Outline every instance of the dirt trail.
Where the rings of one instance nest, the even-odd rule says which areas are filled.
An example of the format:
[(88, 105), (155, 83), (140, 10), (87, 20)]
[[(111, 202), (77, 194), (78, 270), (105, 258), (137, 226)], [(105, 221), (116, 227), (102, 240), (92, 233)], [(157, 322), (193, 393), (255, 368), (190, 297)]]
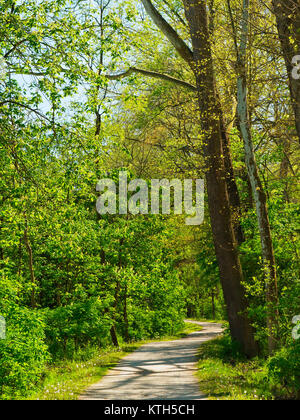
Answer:
[(206, 323), (193, 321), (201, 326), (204, 330), (190, 334), (186, 338), (174, 341), (160, 342), (144, 345), (134, 352), (127, 356), (98, 383), (90, 387), (79, 399), (84, 400), (195, 400), (205, 399), (205, 396), (201, 394), (195, 373), (196, 369), (197, 353), (201, 344), (214, 338), (222, 332), (221, 324)]

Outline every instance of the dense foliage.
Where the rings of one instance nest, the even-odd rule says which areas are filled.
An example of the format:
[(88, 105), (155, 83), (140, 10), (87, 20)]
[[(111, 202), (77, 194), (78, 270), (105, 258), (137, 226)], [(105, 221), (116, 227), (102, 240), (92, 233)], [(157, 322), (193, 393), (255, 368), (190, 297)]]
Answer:
[[(182, 216), (129, 215), (101, 216), (96, 212), (96, 184), (99, 179), (108, 176), (116, 180), (120, 171), (127, 171), (131, 178), (158, 179), (204, 178), (204, 160), (198, 146), (204, 140), (200, 127), (193, 73), (147, 15), (140, 1), (114, 0), (45, 0), (0, 0), (0, 316), (6, 317), (7, 338), (0, 341), (0, 399), (25, 397), (42, 378), (47, 365), (94, 347), (105, 347), (174, 333), (182, 327), (184, 317), (214, 319), (227, 318), (207, 204), (204, 225), (187, 227)], [(270, 1), (251, 1), (249, 48), (247, 52), (247, 74), (250, 122), (259, 173), (266, 194), (278, 279), (278, 324), (276, 333), (277, 353), (267, 362), (267, 374), (274, 387), (286, 388), (288, 396), (294, 398), (299, 392), (299, 343), (292, 338), (292, 318), (300, 313), (299, 242), (299, 145), (285, 64)], [(239, 246), (248, 306), (248, 313), (262, 357), (268, 357), (268, 308), (266, 294), (266, 282), (257, 214), (245, 161), (245, 154), (236, 114), (236, 69), (232, 20), (237, 28), (241, 19), (242, 1), (232, 0), (230, 9), (224, 0), (211, 1), (209, 12), (215, 75), (226, 127), (229, 134), (233, 168), (241, 202), (239, 215), (232, 211), (234, 219), (239, 219), (246, 239)], [(182, 1), (168, 0), (152, 2), (189, 46), (190, 39)]]

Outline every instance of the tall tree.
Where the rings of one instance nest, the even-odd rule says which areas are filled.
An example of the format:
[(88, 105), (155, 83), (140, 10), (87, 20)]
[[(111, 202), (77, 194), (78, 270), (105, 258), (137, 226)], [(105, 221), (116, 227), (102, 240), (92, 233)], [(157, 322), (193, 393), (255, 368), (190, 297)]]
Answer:
[(293, 57), (300, 56), (300, 5), (298, 0), (272, 0), (273, 9), (276, 17), (278, 32), (282, 48), (282, 52), (285, 62), (287, 70), (289, 82), (289, 87), (291, 95), (293, 109), (294, 111), (297, 134), (300, 142), (300, 78), (294, 77), (294, 68), (295, 62)]
[(264, 271), (266, 284), (268, 332), (269, 352), (272, 353), (276, 347), (276, 335), (278, 328), (278, 294), (276, 264), (275, 259), (271, 232), (267, 206), (267, 197), (261, 181), (254, 151), (249, 113), (247, 79), (247, 52), (249, 29), (249, 0), (243, 0), (243, 9), (240, 35), (238, 36), (233, 17), (230, 0), (227, 1), (234, 35), (234, 41), (237, 57), (238, 81), (237, 79), (238, 116), (241, 134), (244, 142), (245, 158), (248, 173), (251, 185), (252, 192), (256, 206), (256, 210), (259, 228), (264, 264)]
[(188, 63), (194, 73), (197, 84), (197, 90), (200, 112), (203, 141), (200, 147), (204, 157), (210, 215), (216, 252), (231, 331), (232, 337), (241, 344), (245, 353), (249, 356), (253, 356), (257, 353), (257, 349), (252, 328), (249, 321), (247, 311), (247, 302), (242, 284), (243, 276), (234, 232), (226, 179), (226, 171), (223, 158), (224, 151), (222, 138), (221, 109), (216, 88), (210, 41), (210, 33), (206, 5), (206, 1), (184, 1), (185, 10), (193, 45), (193, 52), (172, 27), (160, 14), (150, 0), (142, 0), (145, 9), (153, 21), (169, 40), (183, 59)]

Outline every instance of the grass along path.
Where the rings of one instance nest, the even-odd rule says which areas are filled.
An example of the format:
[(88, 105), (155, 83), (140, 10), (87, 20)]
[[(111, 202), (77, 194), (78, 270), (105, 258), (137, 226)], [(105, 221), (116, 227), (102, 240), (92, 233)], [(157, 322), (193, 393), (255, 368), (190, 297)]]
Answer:
[(210, 400), (270, 400), (274, 399), (274, 394), (267, 379), (266, 364), (266, 360), (257, 358), (252, 360), (245, 359), (231, 342), (228, 336), (223, 337), (204, 343), (199, 350), (199, 356), (197, 376), (200, 382), (200, 389), (207, 395)]

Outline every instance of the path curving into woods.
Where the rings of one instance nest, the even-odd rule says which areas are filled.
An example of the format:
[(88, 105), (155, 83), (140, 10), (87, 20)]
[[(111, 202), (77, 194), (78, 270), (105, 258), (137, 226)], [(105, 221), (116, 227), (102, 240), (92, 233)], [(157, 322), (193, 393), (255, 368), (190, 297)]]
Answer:
[(207, 398), (200, 392), (198, 382), (195, 375), (197, 368), (197, 355), (199, 347), (205, 342), (214, 338), (222, 333), (222, 327), (220, 324), (190, 321), (185, 321), (197, 324), (204, 329), (201, 331), (192, 333), (185, 338), (173, 341), (160, 342), (143, 345), (139, 349), (127, 356), (98, 383), (90, 387), (79, 399), (82, 400), (199, 400)]

